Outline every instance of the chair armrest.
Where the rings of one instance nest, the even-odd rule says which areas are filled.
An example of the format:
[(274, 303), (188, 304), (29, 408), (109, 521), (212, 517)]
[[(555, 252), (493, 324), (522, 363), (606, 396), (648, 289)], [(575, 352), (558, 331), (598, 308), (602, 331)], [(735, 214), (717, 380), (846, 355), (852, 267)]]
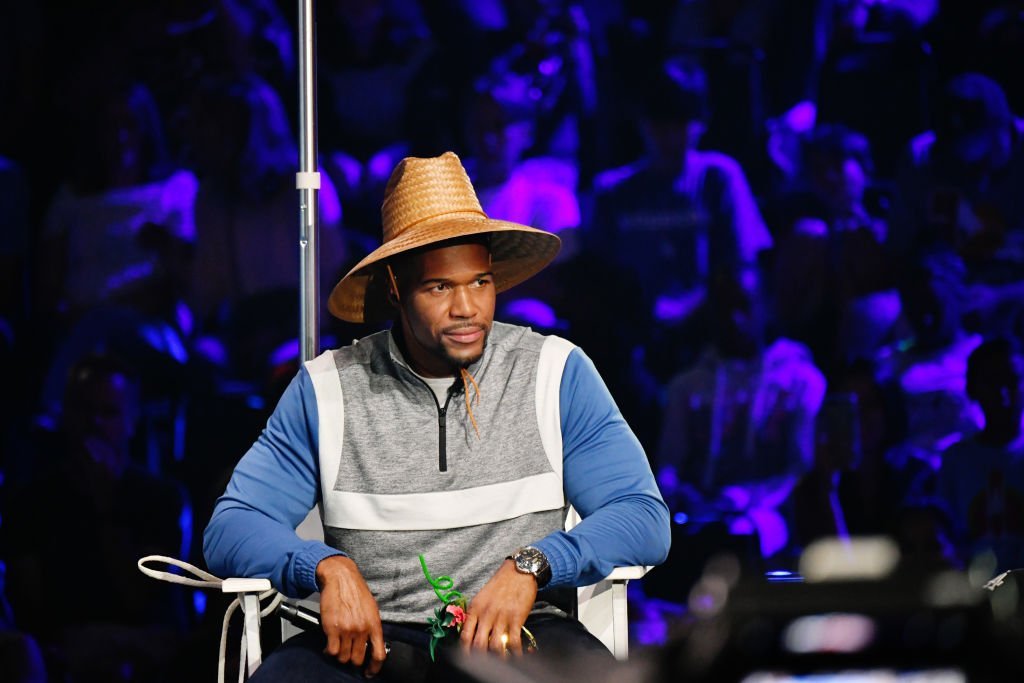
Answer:
[(268, 579), (254, 578), (228, 578), (223, 581), (221, 585), (221, 589), (223, 593), (246, 593), (250, 592), (261, 593), (270, 590), (272, 586)]
[(243, 650), (243, 655), (247, 665), (247, 673), (250, 678), (261, 664), (262, 652), (260, 637), (260, 629), (261, 611), (259, 599), (260, 594), (271, 589), (270, 580), (258, 578), (227, 578), (221, 584), (222, 593), (236, 593), (243, 613), (243, 642), (245, 646)]
[(589, 586), (580, 587), (577, 591), (577, 616), (581, 623), (611, 651), (617, 659), (624, 660), (628, 657), (628, 622), (626, 586), (629, 580), (642, 578), (651, 568), (646, 566), (632, 566), (628, 567), (617, 567), (601, 581)]
[(639, 579), (646, 575), (652, 568), (651, 566), (630, 566), (628, 567), (616, 567), (610, 574), (606, 576), (604, 580), (611, 581), (617, 581)]

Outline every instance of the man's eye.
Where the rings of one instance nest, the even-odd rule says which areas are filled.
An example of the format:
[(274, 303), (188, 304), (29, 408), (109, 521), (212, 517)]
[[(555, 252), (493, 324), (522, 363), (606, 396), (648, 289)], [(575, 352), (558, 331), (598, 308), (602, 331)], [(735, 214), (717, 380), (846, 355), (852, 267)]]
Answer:
[(448, 289), (448, 285), (445, 283), (437, 283), (432, 289), (432, 291), (437, 292), (442, 292)]
[(478, 287), (482, 287), (487, 285), (491, 283), (489, 278), (479, 278), (475, 281), (475, 285)]

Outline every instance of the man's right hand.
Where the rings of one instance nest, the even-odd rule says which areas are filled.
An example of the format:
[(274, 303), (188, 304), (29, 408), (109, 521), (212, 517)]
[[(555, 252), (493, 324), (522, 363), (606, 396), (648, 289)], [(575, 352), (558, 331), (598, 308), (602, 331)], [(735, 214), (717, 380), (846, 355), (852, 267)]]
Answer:
[(341, 663), (361, 667), (366, 662), (365, 676), (372, 677), (380, 671), (386, 655), (381, 621), (378, 606), (365, 581), (354, 562), (348, 557), (338, 555), (325, 558), (316, 567), (316, 579), (321, 592), (320, 605), (322, 627), (327, 638), (325, 653), (335, 658)]

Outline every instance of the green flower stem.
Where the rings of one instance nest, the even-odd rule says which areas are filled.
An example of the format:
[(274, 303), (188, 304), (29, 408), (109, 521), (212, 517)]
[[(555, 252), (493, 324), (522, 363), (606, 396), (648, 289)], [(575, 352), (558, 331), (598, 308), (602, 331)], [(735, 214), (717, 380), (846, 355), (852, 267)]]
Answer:
[(427, 581), (432, 587), (437, 597), (445, 604), (450, 604), (455, 603), (460, 605), (465, 602), (463, 595), (458, 591), (454, 589), (454, 582), (449, 576), (445, 575), (435, 578), (431, 576), (427, 567), (424, 556), (420, 554), (419, 559), (422, 569)]

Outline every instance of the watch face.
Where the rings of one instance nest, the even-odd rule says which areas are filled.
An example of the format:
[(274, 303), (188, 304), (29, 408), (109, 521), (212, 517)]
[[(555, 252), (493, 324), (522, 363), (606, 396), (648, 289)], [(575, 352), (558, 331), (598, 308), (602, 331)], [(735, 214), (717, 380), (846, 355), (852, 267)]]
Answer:
[(546, 566), (547, 560), (543, 553), (535, 548), (527, 547), (517, 551), (514, 557), (517, 568), (521, 572), (533, 574), (535, 576)]
[(547, 585), (551, 578), (551, 572), (550, 565), (547, 558), (542, 551), (531, 546), (526, 546), (516, 551), (511, 558), (514, 561), (516, 569), (521, 573), (531, 574), (537, 581), (538, 588), (542, 588)]

